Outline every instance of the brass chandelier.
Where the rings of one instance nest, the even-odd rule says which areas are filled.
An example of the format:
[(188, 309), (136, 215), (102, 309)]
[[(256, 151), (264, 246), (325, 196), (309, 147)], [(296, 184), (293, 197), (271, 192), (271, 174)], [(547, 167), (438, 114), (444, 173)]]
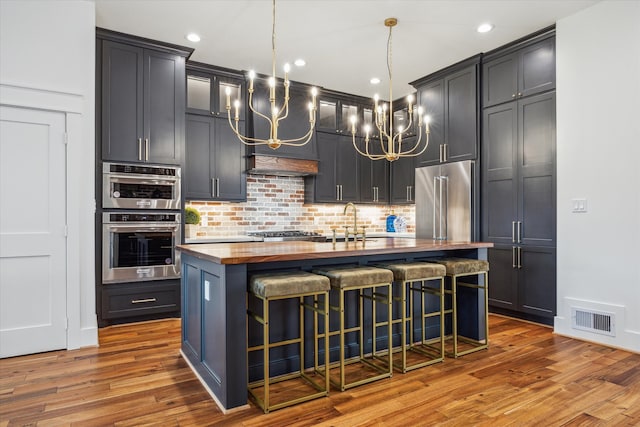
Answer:
[(233, 123), (231, 117), (231, 109), (230, 88), (226, 88), (226, 107), (229, 124), (242, 143), (253, 146), (258, 145), (266, 145), (275, 150), (282, 145), (301, 146), (309, 142), (312, 137), (315, 124), (317, 88), (311, 88), (312, 100), (308, 103), (309, 113), (309, 129), (307, 133), (298, 138), (282, 140), (278, 138), (278, 127), (280, 122), (288, 117), (289, 109), (289, 92), (290, 84), (288, 76), (291, 67), (288, 63), (284, 65), (284, 100), (281, 106), (276, 106), (276, 79), (275, 19), (276, 15), (275, 0), (272, 1), (272, 75), (268, 78), (269, 91), (270, 117), (256, 110), (253, 105), (254, 81), (256, 74), (252, 69), (249, 73), (248, 106), (255, 115), (267, 120), (270, 126), (269, 139), (263, 139), (242, 135), (239, 130), (239, 111), (241, 103), (239, 99), (234, 100), (234, 107), (235, 113)]
[[(371, 126), (367, 124), (363, 129), (365, 134), (364, 141), (364, 150), (359, 147), (356, 138), (356, 127), (357, 119), (355, 115), (350, 117), (353, 146), (358, 153), (372, 160), (378, 160), (385, 159), (391, 162), (403, 157), (411, 157), (420, 155), (426, 150), (429, 138), (429, 116), (422, 116), (424, 110), (419, 106), (417, 110), (418, 119), (417, 128), (418, 135), (415, 143), (410, 143), (408, 147), (403, 145), (403, 134), (406, 134), (413, 124), (414, 107), (412, 94), (407, 97), (408, 109), (408, 123), (405, 127), (399, 126), (394, 130), (393, 115), (392, 70), (392, 29), (397, 23), (397, 18), (387, 18), (383, 24), (390, 29), (387, 44), (387, 67), (389, 78), (389, 107), (385, 102), (380, 105), (378, 93), (374, 97), (374, 122), (379, 134), (382, 153), (371, 153), (370, 148), (370, 140)], [(419, 150), (422, 140), (422, 129), (424, 123), (425, 142), (423, 147)]]

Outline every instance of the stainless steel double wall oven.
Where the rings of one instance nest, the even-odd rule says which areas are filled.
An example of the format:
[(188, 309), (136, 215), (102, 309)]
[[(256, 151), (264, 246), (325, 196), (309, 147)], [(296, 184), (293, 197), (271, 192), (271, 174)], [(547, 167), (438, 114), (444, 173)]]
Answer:
[(180, 277), (180, 258), (175, 246), (181, 242), (181, 171), (178, 166), (137, 165), (104, 162), (103, 166), (102, 207), (102, 284), (169, 279)]

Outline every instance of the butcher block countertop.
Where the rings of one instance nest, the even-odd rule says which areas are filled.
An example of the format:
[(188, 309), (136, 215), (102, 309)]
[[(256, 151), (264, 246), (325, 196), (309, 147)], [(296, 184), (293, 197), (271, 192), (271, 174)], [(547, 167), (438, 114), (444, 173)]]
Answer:
[(243, 264), (316, 259), (385, 254), (473, 249), (493, 247), (493, 243), (481, 242), (470, 242), (436, 241), (429, 239), (384, 238), (373, 238), (364, 242), (337, 242), (334, 247), (333, 242), (315, 242), (301, 241), (267, 242), (226, 243), (204, 244), (188, 244), (176, 246), (180, 251), (204, 260), (219, 264)]

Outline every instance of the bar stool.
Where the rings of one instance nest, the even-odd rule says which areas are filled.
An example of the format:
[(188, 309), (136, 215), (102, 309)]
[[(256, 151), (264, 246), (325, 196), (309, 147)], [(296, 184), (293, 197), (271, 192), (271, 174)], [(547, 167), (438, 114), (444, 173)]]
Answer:
[[(380, 266), (390, 270), (394, 273), (394, 282), (400, 286), (400, 297), (393, 297), (401, 302), (400, 318), (394, 318), (393, 323), (400, 323), (402, 327), (401, 332), (401, 342), (400, 346), (401, 356), (400, 365), (396, 367), (404, 373), (408, 371), (443, 361), (445, 353), (444, 308), (444, 277), (447, 269), (442, 265), (423, 262), (404, 262), (400, 263), (384, 264)], [(414, 294), (418, 294), (420, 299), (420, 325), (421, 337), (417, 340), (415, 336), (414, 321)], [(426, 320), (438, 317), (439, 325), (439, 332), (437, 337), (427, 338)], [(437, 310), (426, 311), (425, 302), (425, 295), (433, 295), (438, 297), (438, 305)], [(408, 364), (407, 355), (408, 350), (420, 355), (418, 361)], [(438, 287), (428, 286), (431, 281), (438, 281)], [(407, 312), (407, 290), (409, 292), (408, 313)], [(410, 332), (407, 337), (407, 326)], [(438, 345), (434, 345), (437, 341)]]
[[(488, 348), (489, 337), (488, 320), (488, 279), (489, 263), (484, 260), (460, 258), (443, 258), (432, 262), (443, 265), (446, 269), (446, 276), (450, 278), (451, 284), (451, 289), (445, 289), (445, 293), (452, 295), (452, 306), (450, 310), (445, 310), (445, 313), (452, 312), (452, 326), (453, 352), (448, 354), (456, 358), (477, 351)], [(458, 294), (458, 287), (472, 288), (484, 293), (484, 337), (481, 336), (476, 339), (463, 336), (458, 333), (458, 319), (459, 311), (457, 306)], [(478, 276), (478, 284), (459, 282), (458, 278), (468, 276)], [(460, 351), (458, 350), (458, 340), (470, 345), (473, 347)]]
[[(318, 313), (324, 316), (324, 330), (327, 331), (329, 326), (329, 294), (330, 284), (329, 279), (323, 276), (301, 271), (297, 272), (269, 273), (252, 275), (249, 282), (249, 292), (247, 296), (247, 315), (263, 325), (263, 336), (262, 345), (247, 348), (248, 353), (255, 351), (263, 351), (263, 379), (248, 384), (248, 391), (265, 413), (292, 405), (328, 395), (329, 389), (329, 383), (328, 378), (324, 378), (322, 383), (315, 381), (304, 372), (305, 321), (304, 316), (304, 309), (311, 310), (314, 315), (314, 358), (317, 369), (318, 351), (318, 337), (317, 333)], [(299, 338), (270, 342), (270, 316), (269, 312), (270, 302), (285, 299), (299, 299)], [(270, 349), (291, 344), (299, 344), (300, 371), (274, 378), (270, 378)], [(277, 403), (271, 403), (270, 388), (272, 384), (295, 379), (301, 379), (310, 386), (312, 392)], [(253, 295), (262, 301), (262, 316), (249, 309), (249, 294)], [(324, 366), (328, 367), (329, 357), (328, 335), (321, 338), (324, 346)], [(314, 297), (311, 305), (305, 303), (305, 297)], [(259, 396), (258, 389), (263, 388), (263, 397)]]
[[(330, 306), (331, 310), (339, 313), (339, 329), (335, 331), (328, 331), (330, 336), (339, 336), (339, 381), (332, 379), (328, 366), (324, 373), (326, 377), (331, 379), (331, 383), (342, 391), (381, 379), (391, 377), (393, 372), (392, 349), (392, 325), (391, 284), (393, 280), (393, 273), (387, 269), (365, 266), (350, 267), (320, 268), (312, 272), (329, 277), (333, 294), (338, 294), (338, 306)], [(345, 297), (349, 291), (357, 291), (359, 310), (357, 326), (346, 328), (346, 322), (347, 310), (354, 307), (345, 307)], [(364, 351), (364, 303), (366, 299), (371, 302), (372, 353), (366, 357)], [(373, 368), (374, 373), (365, 378), (360, 378), (347, 382), (345, 366), (357, 363)], [(345, 334), (358, 332), (359, 336), (358, 349), (360, 355), (345, 361)], [(387, 331), (387, 351), (377, 352), (377, 327), (386, 327)], [(381, 305), (386, 308), (386, 320), (377, 323), (376, 305)], [(388, 363), (380, 359), (384, 352), (387, 356)], [(380, 287), (385, 293), (377, 292)]]

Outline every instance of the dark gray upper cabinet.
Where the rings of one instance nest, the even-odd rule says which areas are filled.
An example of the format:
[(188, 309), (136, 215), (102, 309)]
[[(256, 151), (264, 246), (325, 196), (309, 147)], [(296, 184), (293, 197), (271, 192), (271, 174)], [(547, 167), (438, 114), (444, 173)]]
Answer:
[[(187, 114), (185, 181), (185, 200), (212, 200), (241, 201), (246, 200), (246, 146), (240, 142), (230, 127), (226, 118)], [(239, 130), (244, 131), (243, 121)]]
[(477, 159), (479, 120), (478, 70), (480, 57), (476, 56), (412, 83), (417, 90), (418, 105), (423, 107), (426, 115), (430, 116), (430, 126), (429, 144), (425, 152), (416, 160), (419, 167), (454, 161)]
[(416, 157), (403, 157), (390, 163), (390, 204), (411, 204), (415, 203), (415, 161)]
[(311, 177), (305, 177), (305, 201), (310, 202), (357, 202), (359, 197), (358, 188), (358, 155), (353, 146), (351, 137), (341, 135), (317, 132), (317, 145), (319, 158), (318, 175)]
[(484, 109), (483, 121), (483, 180), (482, 184), (483, 204), (483, 239), (498, 243), (531, 244), (539, 246), (555, 246), (556, 225), (555, 220), (556, 204), (555, 181), (555, 91)]
[(549, 90), (555, 89), (555, 38), (548, 36), (534, 43), (526, 45), (508, 54), (494, 58), (494, 54), (490, 55), (490, 59), (483, 64), (483, 106), (488, 107)]
[[(364, 156), (358, 154), (359, 188), (359, 201), (363, 203), (381, 203), (385, 204), (389, 202), (389, 163), (386, 159), (378, 160), (372, 160)], [(375, 151), (380, 152), (379, 144), (374, 145), (379, 148)]]
[[(282, 140), (297, 139), (306, 135), (309, 131), (310, 125), (308, 104), (312, 101), (311, 86), (291, 81), (289, 107), (287, 117), (278, 123), (278, 138)], [(301, 146), (281, 145), (278, 149), (273, 149), (266, 145), (257, 145), (252, 147), (253, 154), (290, 158), (317, 160), (318, 156), (314, 130), (310, 141)], [(256, 79), (254, 83), (255, 90), (253, 96), (253, 104), (255, 109), (261, 113), (270, 117), (269, 89), (265, 79)], [(253, 136), (262, 139), (269, 139), (271, 126), (267, 120), (250, 111), (249, 116), (249, 123)], [(276, 106), (282, 107), (284, 90), (281, 83), (276, 89)]]
[(185, 79), (185, 60), (186, 52), (181, 54), (158, 51), (126, 43), (108, 40), (102, 40), (101, 72), (101, 140), (102, 160), (109, 160), (144, 163), (182, 164), (184, 145)]

